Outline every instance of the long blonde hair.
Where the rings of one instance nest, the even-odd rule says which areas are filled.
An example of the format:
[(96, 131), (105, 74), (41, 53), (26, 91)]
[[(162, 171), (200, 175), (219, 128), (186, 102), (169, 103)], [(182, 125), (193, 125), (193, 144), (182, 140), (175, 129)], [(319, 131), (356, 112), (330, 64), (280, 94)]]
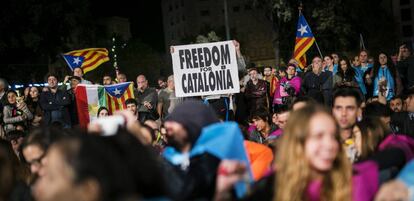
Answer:
[[(312, 180), (311, 175), (312, 171), (308, 161), (305, 155), (305, 145), (310, 127), (310, 122), (312, 118), (318, 114), (325, 114), (333, 119), (331, 113), (321, 106), (313, 106), (306, 107), (294, 112), (290, 117), (285, 129), (284, 134), (278, 146), (278, 152), (276, 158), (276, 166), (275, 195), (272, 201), (295, 201), (308, 200), (305, 195), (307, 186)], [(337, 201), (351, 201), (351, 178), (352, 176), (351, 165), (347, 159), (341, 144), (337, 127), (336, 140), (338, 143), (338, 153), (334, 161), (332, 169), (324, 174), (321, 191), (321, 200), (326, 201), (334, 200)]]

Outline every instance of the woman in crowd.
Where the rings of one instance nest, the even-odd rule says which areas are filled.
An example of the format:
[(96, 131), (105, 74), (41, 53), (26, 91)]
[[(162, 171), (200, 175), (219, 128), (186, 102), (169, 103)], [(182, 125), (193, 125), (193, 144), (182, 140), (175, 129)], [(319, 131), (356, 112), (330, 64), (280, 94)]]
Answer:
[[(406, 163), (402, 152), (398, 149), (385, 150), (376, 154), (378, 156), (368, 160), (351, 166), (341, 145), (340, 138), (337, 125), (334, 118), (330, 112), (322, 107), (313, 105), (314, 106), (308, 106), (293, 113), (288, 122), (284, 131), (284, 134), (278, 145), (279, 152), (276, 156), (275, 167), (275, 173), (269, 177), (257, 183), (250, 194), (243, 200), (260, 200), (264, 201), (268, 200), (281, 201), (310, 200), (314, 201), (321, 200), (333, 200), (337, 201), (348, 200), (364, 201), (373, 200), (376, 192), (379, 186), (379, 170), (386, 169), (392, 166), (398, 166)], [(233, 176), (241, 173), (237, 167), (234, 171), (226, 169), (223, 174), (219, 174), (217, 188), (216, 192), (223, 193), (223, 189), (231, 189), (228, 178), (236, 181)], [(397, 157), (396, 161), (390, 164), (383, 161), (393, 161), (392, 157)], [(222, 196), (216, 194), (216, 198)]]
[(301, 84), (302, 79), (300, 77), (296, 76), (296, 65), (292, 63), (289, 63), (287, 67), (287, 76), (280, 79), (280, 81), (274, 95), (273, 103), (275, 110), (276, 110), (279, 105), (287, 105), (291, 104), (293, 98), (297, 96), (300, 92)]
[(7, 92), (7, 103), (3, 110), (3, 120), (5, 124), (4, 127), (5, 132), (7, 133), (14, 130), (20, 130), (24, 131), (27, 127), (27, 120), (32, 120), (33, 116), (26, 104), (23, 100), (22, 97), (17, 97), (17, 93), (15, 91), (11, 90)]
[(26, 184), (28, 177), (27, 171), (23, 165), (21, 164), (13, 150), (11, 145), (7, 140), (0, 139), (0, 201), (31, 201), (30, 190)]
[(334, 76), (336, 74), (338, 70), (338, 66), (334, 64), (334, 61), (332, 56), (330, 55), (328, 55), (324, 57), (324, 61), (325, 65), (324, 67), (324, 71), (331, 71)]
[(408, 136), (404, 135), (391, 134), (384, 123), (380, 119), (376, 117), (364, 117), (361, 121), (357, 123), (353, 130), (353, 135), (355, 139), (356, 151), (357, 149), (356, 155), (357, 154), (356, 158), (360, 161), (365, 160), (373, 156), (377, 152), (388, 148), (397, 147), (401, 149), (404, 153), (407, 161), (412, 159), (414, 156), (414, 139)]
[(141, 198), (152, 198), (165, 195), (159, 164), (156, 163), (156, 157), (153, 153), (130, 134), (121, 129), (116, 135), (108, 137), (102, 137), (95, 135), (73, 135), (58, 141), (51, 146), (46, 156), (46, 160), (41, 161), (43, 166), (39, 173), (40, 177), (34, 187), (34, 195), (37, 201), (72, 200), (95, 201), (138, 200)]
[(99, 118), (109, 116), (109, 110), (105, 107), (101, 107), (98, 109), (97, 116)]
[(396, 69), (391, 60), (385, 53), (380, 53), (378, 57), (378, 62), (374, 66), (371, 73), (373, 92), (373, 96), (377, 96), (380, 92), (384, 94), (388, 101), (394, 96), (399, 94), (402, 90), (401, 82), (398, 74)]
[(344, 58), (341, 58), (339, 61), (339, 66), (338, 71), (334, 76), (333, 78), (334, 88), (341, 87), (351, 87), (358, 88), (358, 84), (356, 81), (355, 76), (355, 72), (354, 70), (349, 63), (348, 59)]
[(33, 115), (33, 120), (30, 121), (30, 126), (33, 127), (40, 127), (43, 114), (43, 113), (39, 103), (40, 96), (40, 92), (39, 88), (32, 86), (33, 87), (29, 87), (29, 93), (26, 99), (27, 105), (30, 111)]

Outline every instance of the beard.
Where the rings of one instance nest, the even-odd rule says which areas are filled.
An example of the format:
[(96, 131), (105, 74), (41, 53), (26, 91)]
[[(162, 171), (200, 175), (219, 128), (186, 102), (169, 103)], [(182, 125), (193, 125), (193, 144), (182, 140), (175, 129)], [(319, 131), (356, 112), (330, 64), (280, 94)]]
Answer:
[(166, 135), (166, 145), (169, 146), (170, 146), (176, 149), (177, 151), (181, 151), (186, 144), (185, 142), (182, 142), (176, 139), (175, 139), (174, 135)]

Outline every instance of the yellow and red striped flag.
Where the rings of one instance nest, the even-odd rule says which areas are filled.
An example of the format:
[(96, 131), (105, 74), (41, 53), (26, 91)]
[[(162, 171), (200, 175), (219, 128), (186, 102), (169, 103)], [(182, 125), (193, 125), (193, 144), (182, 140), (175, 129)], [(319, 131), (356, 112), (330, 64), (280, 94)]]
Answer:
[(102, 86), (103, 85), (91, 85), (79, 84), (75, 90), (77, 107), (79, 122), (82, 127), (86, 127), (88, 123), (96, 119), (98, 114), (97, 113), (100, 107), (105, 107), (109, 110), (110, 114), (118, 110), (122, 110), (126, 109), (125, 101), (130, 98), (134, 98), (133, 87), (133, 82), (127, 82), (118, 84)]
[(299, 65), (302, 70), (306, 65), (306, 51), (312, 46), (315, 41), (315, 39), (309, 26), (302, 13), (300, 13), (297, 28), (295, 46), (294, 51), (293, 58), (298, 61)]
[(87, 48), (89, 49), (76, 50), (66, 53), (62, 54), (62, 55), (66, 62), (72, 70), (75, 68), (79, 67), (84, 71), (82, 72), (86, 73), (95, 69), (101, 64), (109, 60), (108, 54), (108, 50), (105, 48)]
[(115, 111), (120, 110), (126, 109), (125, 101), (131, 98), (135, 98), (134, 96), (133, 89), (134, 91), (134, 86), (133, 82), (127, 82), (125, 83), (121, 83), (112, 85), (108, 85), (104, 87), (106, 92), (108, 109), (111, 114)]

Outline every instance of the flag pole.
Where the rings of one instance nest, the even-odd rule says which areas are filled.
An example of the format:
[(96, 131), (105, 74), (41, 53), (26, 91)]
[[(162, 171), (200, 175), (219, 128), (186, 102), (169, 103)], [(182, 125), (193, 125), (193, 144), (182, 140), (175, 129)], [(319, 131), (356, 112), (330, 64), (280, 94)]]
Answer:
[(360, 49), (365, 50), (366, 50), (363, 37), (361, 32), (360, 35)]
[[(315, 38), (315, 42), (316, 46), (321, 58), (323, 59), (323, 56), (318, 44), (316, 39), (315, 34), (313, 37)], [(298, 6), (299, 12), (299, 17), (302, 13), (303, 7), (303, 5), (302, 1), (299, 1), (299, 8)]]

